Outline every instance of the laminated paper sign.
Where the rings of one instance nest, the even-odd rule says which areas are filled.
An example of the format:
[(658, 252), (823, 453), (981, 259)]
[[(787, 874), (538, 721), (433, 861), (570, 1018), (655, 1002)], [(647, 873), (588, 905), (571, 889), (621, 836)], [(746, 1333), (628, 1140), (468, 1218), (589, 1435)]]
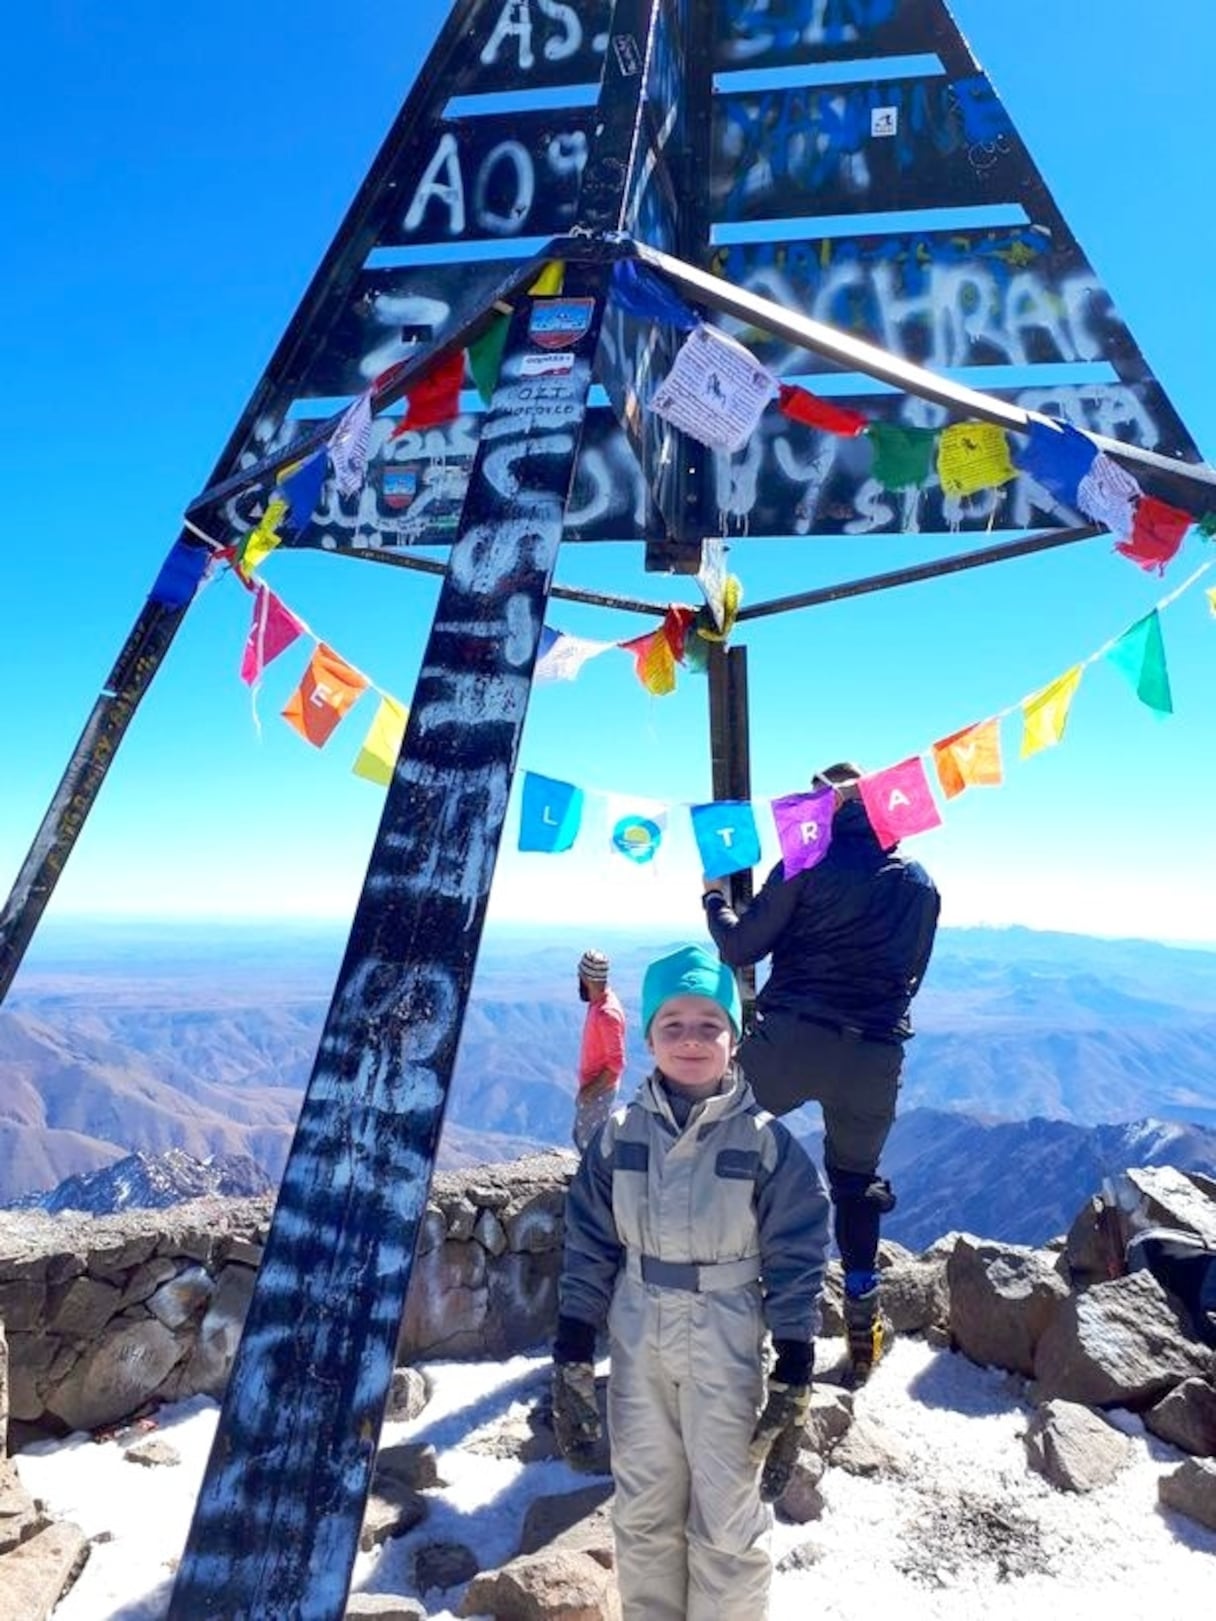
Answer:
[(684, 341), (670, 372), (652, 400), (653, 411), (703, 444), (731, 452), (740, 449), (752, 435), (766, 406), (778, 394), (778, 382), (743, 345), (702, 324)]

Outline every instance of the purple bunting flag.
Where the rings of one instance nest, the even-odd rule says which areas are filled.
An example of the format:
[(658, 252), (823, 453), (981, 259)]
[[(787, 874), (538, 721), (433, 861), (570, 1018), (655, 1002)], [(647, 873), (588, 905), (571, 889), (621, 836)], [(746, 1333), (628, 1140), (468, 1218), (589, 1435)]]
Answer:
[(832, 822), (835, 806), (835, 793), (831, 788), (789, 795), (772, 801), (772, 810), (782, 853), (784, 874), (787, 879), (818, 864), (827, 852), (831, 841)]

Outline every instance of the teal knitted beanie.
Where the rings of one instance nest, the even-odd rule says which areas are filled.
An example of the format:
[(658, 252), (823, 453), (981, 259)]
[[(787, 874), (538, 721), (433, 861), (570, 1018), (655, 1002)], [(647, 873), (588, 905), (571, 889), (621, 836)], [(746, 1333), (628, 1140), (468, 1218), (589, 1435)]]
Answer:
[(648, 1035), (651, 1023), (663, 1003), (682, 994), (704, 996), (718, 1003), (730, 1018), (736, 1038), (741, 1035), (742, 1015), (740, 998), (734, 974), (714, 953), (699, 945), (688, 945), (651, 963), (646, 970), (642, 990), (642, 1013), (643, 1035)]

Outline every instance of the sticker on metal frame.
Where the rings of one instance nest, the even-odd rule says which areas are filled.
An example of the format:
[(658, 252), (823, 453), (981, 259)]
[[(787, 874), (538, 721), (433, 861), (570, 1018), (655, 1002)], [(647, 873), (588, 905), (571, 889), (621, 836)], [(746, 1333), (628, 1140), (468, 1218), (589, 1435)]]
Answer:
[(591, 297), (541, 299), (534, 303), (529, 317), (528, 338), (540, 348), (551, 350), (573, 347), (588, 331), (594, 314), (595, 302)]

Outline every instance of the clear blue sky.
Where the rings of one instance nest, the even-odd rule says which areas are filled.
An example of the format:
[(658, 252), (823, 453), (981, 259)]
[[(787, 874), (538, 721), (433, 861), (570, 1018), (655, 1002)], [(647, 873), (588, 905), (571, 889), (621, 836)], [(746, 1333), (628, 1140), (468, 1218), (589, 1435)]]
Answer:
[[(168, 7), (150, 0), (44, 0), (10, 22), (2, 102), (5, 251), (0, 258), (0, 328), (6, 481), (0, 575), (6, 698), (0, 708), (0, 888), (7, 891), (101, 683), (176, 531), (182, 507), (201, 485), (442, 22), (446, 0), (339, 8), (306, 0)], [(348, 773), (372, 707), (366, 701), (319, 754), (276, 719), (303, 661), (290, 652), (266, 682), (259, 739), (236, 670), (248, 618), (247, 598), (223, 579), (198, 602), (134, 724), (54, 901), (54, 915), (350, 915), (371, 845), (382, 793)], [(1080, 241), (1200, 446), (1215, 450), (1211, 75), (1216, 13), (1208, 0), (1177, 0), (1163, 28), (1136, 2), (956, 0), (956, 13)], [(948, 919), (1216, 941), (1208, 849), (1216, 783), (1216, 629), (1197, 590), (1165, 619), (1177, 716), (1157, 722), (1108, 667), (1088, 674), (1062, 747), (1021, 765), (1016, 726), (1006, 729), (1007, 786), (966, 794), (914, 849), (940, 881)], [(886, 765), (1034, 690), (1136, 618), (1202, 557), (1194, 538), (1161, 585), (1112, 554), (1105, 542), (749, 628), (755, 793), (772, 796), (801, 788), (814, 765), (844, 755)], [(537, 689), (520, 763), (589, 786), (682, 802), (709, 796), (705, 687), (686, 675), (675, 698), (649, 699), (620, 655), (605, 655), (572, 686)], [(389, 690), (408, 701), (435, 598), (434, 582), (312, 553), (272, 558), (265, 577), (320, 633)], [(673, 845), (666, 873), (636, 874), (596, 851), (553, 860), (503, 855), (495, 892), (496, 914), (586, 921), (672, 916), (698, 929), (698, 868), (690, 845)], [(732, 556), (751, 601), (896, 564), (929, 549), (904, 540), (738, 545)], [(562, 554), (560, 580), (691, 602), (690, 586), (643, 575), (639, 548), (603, 547)], [(564, 605), (550, 622), (612, 640), (646, 625)]]

